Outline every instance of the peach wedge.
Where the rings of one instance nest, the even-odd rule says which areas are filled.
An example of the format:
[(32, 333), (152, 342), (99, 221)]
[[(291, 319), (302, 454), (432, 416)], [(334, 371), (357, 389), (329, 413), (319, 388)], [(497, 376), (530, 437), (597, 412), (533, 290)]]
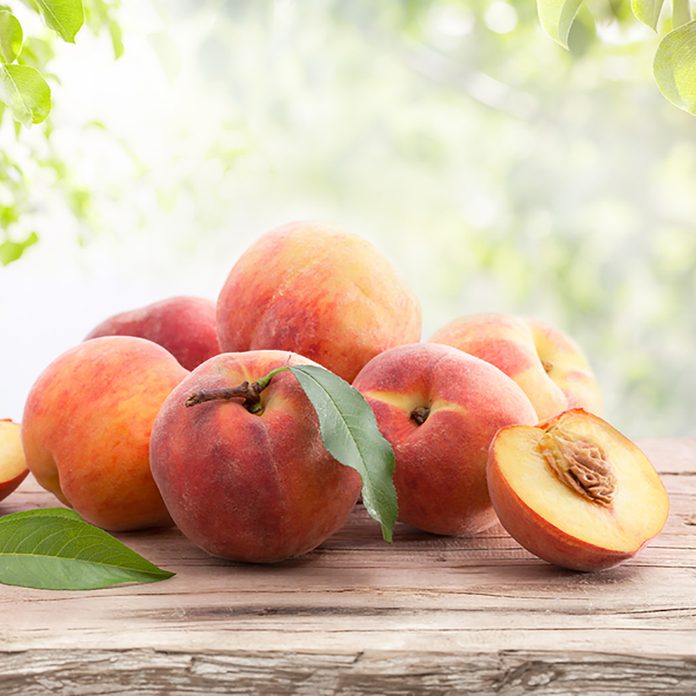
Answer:
[(0, 419), (0, 500), (2, 500), (15, 490), (28, 474), (29, 470), (26, 463), (21, 441), (21, 426), (8, 419)]
[(490, 447), (487, 468), (488, 487), (494, 507), (503, 526), (526, 549), (548, 562), (573, 570), (594, 571), (612, 567), (632, 557), (663, 528), (669, 512), (669, 499), (660, 478), (644, 453), (633, 443), (603, 420), (580, 409), (573, 409), (537, 426), (510, 426), (499, 430)]

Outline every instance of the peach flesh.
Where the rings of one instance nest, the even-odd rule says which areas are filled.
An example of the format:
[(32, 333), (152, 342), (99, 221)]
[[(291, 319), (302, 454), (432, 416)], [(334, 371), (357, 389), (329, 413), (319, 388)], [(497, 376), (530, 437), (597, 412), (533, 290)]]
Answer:
[[(609, 568), (633, 556), (663, 528), (668, 515), (669, 501), (663, 485), (647, 457), (629, 440), (601, 419), (580, 409), (574, 409), (536, 427), (514, 426), (501, 430), (491, 445), (488, 463), (488, 484), (494, 507), (503, 526), (523, 546), (544, 560), (566, 568), (587, 571)], [(561, 450), (558, 458), (548, 450), (549, 437)], [(591, 448), (596, 448), (591, 457), (586, 455)], [(585, 466), (597, 468), (589, 473)]]
[(29, 472), (24, 455), (21, 442), (21, 426), (8, 419), (1, 419), (0, 424), (0, 500), (4, 499), (17, 488)]
[(374, 410), (380, 430), (393, 447), (396, 465), (394, 479), (399, 501), (399, 519), (413, 526), (436, 534), (459, 535), (474, 534), (495, 524), (495, 517), (486, 486), (486, 455), (489, 443), (499, 428), (515, 423), (534, 424), (537, 418), (528, 399), (517, 385), (494, 366), (451, 347), (434, 344), (413, 344), (392, 349), (376, 357), (366, 365), (353, 384), (365, 397)]
[(399, 278), (387, 259), (369, 242), (331, 227), (305, 222), (296, 222), (274, 229), (259, 239), (244, 253), (231, 270), (218, 299), (217, 322), (221, 349), (228, 352), (262, 349), (288, 350), (305, 355), (350, 382), (368, 360), (390, 347), (419, 340), (421, 328), (420, 306)]

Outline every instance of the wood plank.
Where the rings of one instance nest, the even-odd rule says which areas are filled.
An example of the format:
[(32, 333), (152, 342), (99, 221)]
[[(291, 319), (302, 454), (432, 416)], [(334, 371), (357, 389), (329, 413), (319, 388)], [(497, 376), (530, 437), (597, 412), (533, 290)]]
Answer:
[[(393, 547), (382, 543), (378, 527), (359, 506), (344, 529), (307, 557), (270, 567), (235, 564), (208, 557), (174, 530), (118, 535), (128, 544), (154, 562), (178, 572), (174, 578), (161, 583), (88, 592), (48, 592), (3, 586), (0, 603), (0, 694), (69, 693), (166, 693), (180, 688), (188, 693), (245, 693), (252, 689), (266, 693), (450, 693), (460, 690), (505, 693), (696, 693), (696, 439), (645, 441), (642, 445), (663, 475), (673, 506), (665, 532), (637, 557), (615, 569), (592, 575), (556, 569), (525, 552), (499, 526), (473, 539), (440, 538), (399, 526)], [(57, 504), (28, 479), (19, 491), (0, 505), (0, 513)]]

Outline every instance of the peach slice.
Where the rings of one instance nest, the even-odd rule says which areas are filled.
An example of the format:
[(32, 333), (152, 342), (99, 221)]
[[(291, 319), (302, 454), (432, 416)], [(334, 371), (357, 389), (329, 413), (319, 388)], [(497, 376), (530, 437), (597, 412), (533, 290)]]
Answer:
[(21, 426), (8, 419), (1, 419), (0, 424), (0, 500), (2, 500), (15, 490), (28, 474), (29, 470), (26, 463), (21, 441)]
[(644, 453), (633, 443), (603, 420), (580, 409), (573, 409), (534, 427), (521, 425), (505, 427), (498, 432), (489, 449), (487, 472), (488, 487), (494, 507), (503, 526), (525, 548), (548, 562), (574, 570), (591, 571), (610, 568), (633, 556), (664, 527), (669, 511), (669, 499), (660, 478)]

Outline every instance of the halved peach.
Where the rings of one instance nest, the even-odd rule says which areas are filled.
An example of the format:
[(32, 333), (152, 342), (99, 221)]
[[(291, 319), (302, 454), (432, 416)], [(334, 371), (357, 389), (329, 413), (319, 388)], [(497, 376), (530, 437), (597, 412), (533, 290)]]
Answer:
[(21, 441), (21, 426), (8, 419), (0, 419), (0, 500), (2, 500), (15, 490), (27, 475), (28, 470)]
[(612, 567), (633, 556), (664, 527), (669, 511), (669, 500), (661, 480), (647, 457), (637, 446), (602, 419), (581, 409), (572, 409), (536, 426), (509, 426), (500, 430), (490, 446), (487, 467), (488, 487), (494, 507), (503, 526), (526, 549), (548, 562), (574, 570), (591, 571)]

